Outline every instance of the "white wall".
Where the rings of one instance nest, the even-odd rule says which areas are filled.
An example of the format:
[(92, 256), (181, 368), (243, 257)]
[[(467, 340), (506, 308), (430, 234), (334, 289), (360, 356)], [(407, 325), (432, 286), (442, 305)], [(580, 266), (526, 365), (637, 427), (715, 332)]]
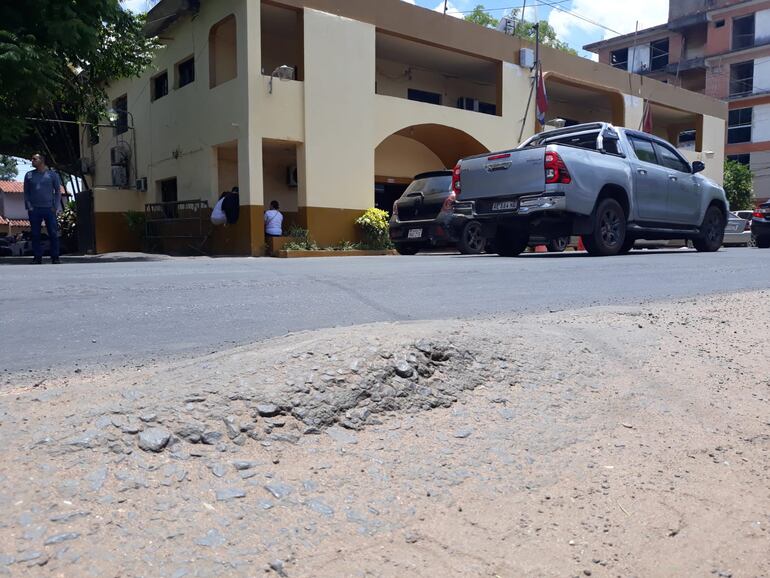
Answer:
[(650, 54), (651, 50), (649, 44), (643, 45), (629, 48), (628, 65), (628, 71), (638, 72), (644, 69), (649, 70), (650, 66)]
[(753, 79), (753, 93), (764, 93), (770, 91), (770, 57), (766, 57), (762, 58), (758, 58), (754, 60)]
[(770, 9), (766, 9), (755, 12), (755, 43), (760, 44), (770, 41)]
[(760, 105), (753, 107), (752, 128), (752, 142), (757, 142), (770, 141), (770, 104), (766, 105)]
[(3, 202), (1, 207), (3, 216), (8, 219), (28, 219), (28, 214), (24, 205), (23, 194), (19, 193), (0, 193)]

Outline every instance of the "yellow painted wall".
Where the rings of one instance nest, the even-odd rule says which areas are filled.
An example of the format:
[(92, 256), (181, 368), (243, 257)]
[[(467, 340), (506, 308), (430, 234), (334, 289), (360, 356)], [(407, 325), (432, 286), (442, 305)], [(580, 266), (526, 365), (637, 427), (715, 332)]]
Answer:
[(286, 147), (293, 146), (290, 142), (284, 147), (263, 150), (263, 165), (265, 206), (267, 207), (271, 201), (275, 200), (279, 202), (282, 211), (297, 212), (298, 208), (298, 188), (289, 186), (287, 179), (287, 167), (296, 164), (296, 151), (292, 150), (287, 151)]
[(373, 105), (375, 74), (375, 29), (372, 25), (313, 10), (304, 9), (305, 112), (304, 185), (300, 190), (300, 203), (305, 206), (336, 208), (367, 209), (372, 203), (372, 186), (374, 171), (374, 125), (377, 112)]

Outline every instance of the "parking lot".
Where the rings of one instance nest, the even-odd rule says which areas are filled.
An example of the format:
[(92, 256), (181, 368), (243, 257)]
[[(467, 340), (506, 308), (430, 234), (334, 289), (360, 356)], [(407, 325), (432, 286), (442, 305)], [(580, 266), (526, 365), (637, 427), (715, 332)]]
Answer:
[(752, 248), (727, 248), (711, 255), (686, 251), (637, 251), (622, 257), (591, 258), (582, 253), (532, 254), (512, 259), (498, 257), (422, 254), (412, 257), (336, 258), (316, 259), (182, 258), (159, 262), (70, 264), (55, 267), (1, 266), (0, 270), (6, 289), (0, 298), (0, 318), (5, 338), (0, 354), (0, 366), (9, 373), (52, 368), (73, 369), (75, 365), (139, 363), (201, 353), (297, 331), (362, 323), (476, 317), (505, 313), (550, 311), (597, 305), (622, 304), (770, 287), (770, 251)]

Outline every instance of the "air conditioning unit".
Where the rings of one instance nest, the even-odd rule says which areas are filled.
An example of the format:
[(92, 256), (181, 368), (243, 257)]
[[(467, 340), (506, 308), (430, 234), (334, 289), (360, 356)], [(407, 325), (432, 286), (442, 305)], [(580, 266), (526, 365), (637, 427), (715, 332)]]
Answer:
[(92, 175), (94, 168), (94, 164), (91, 159), (87, 157), (80, 158), (81, 172), (85, 175)]
[(298, 187), (298, 173), (296, 165), (292, 165), (287, 168), (287, 186), (294, 188)]
[(148, 178), (144, 177), (142, 178), (136, 179), (135, 184), (136, 191), (145, 192), (147, 191), (147, 179)]
[(521, 67), (532, 68), (535, 66), (535, 54), (533, 50), (529, 48), (521, 48), (519, 55), (519, 63)]
[(123, 188), (127, 187), (128, 183), (128, 179), (126, 167), (118, 165), (111, 166), (112, 186)]
[(111, 148), (110, 152), (111, 164), (114, 165), (123, 165), (127, 163), (128, 157), (127, 151), (123, 147), (117, 146)]

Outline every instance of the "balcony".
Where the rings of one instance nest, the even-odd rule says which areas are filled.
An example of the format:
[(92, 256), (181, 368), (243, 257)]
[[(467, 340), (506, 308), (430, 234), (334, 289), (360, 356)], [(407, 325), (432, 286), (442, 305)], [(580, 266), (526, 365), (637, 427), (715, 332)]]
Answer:
[(471, 56), (378, 32), (376, 40), (376, 94), (410, 100), (429, 104), (498, 116), (502, 115), (500, 63)]

